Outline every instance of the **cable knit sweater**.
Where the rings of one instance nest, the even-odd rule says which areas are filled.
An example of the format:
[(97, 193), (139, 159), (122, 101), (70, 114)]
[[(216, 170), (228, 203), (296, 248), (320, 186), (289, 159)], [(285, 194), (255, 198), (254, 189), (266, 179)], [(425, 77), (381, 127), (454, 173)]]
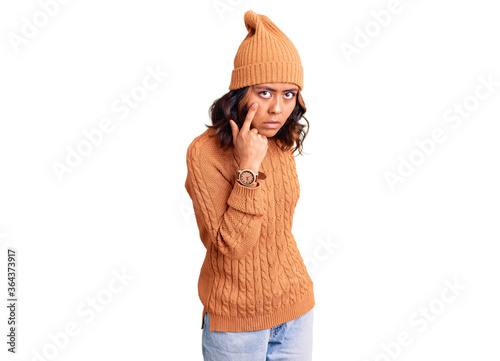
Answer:
[(315, 304), (313, 285), (291, 231), (294, 211), (300, 192), (294, 156), (291, 149), (285, 152), (278, 147), (274, 140), (269, 140), (267, 153), (260, 167), (257, 188), (245, 187), (236, 180), (239, 160), (235, 147), (224, 152), (220, 147), (219, 136), (209, 127), (205, 132), (195, 138), (188, 147), (186, 156), (187, 172), (185, 187), (192, 201), (201, 240), (207, 250), (198, 281), (198, 292), (203, 308), (201, 328), (204, 328), (203, 315), (208, 312), (210, 319), (210, 331), (228, 331), (235, 332), (267, 329), (297, 318), (309, 311)]

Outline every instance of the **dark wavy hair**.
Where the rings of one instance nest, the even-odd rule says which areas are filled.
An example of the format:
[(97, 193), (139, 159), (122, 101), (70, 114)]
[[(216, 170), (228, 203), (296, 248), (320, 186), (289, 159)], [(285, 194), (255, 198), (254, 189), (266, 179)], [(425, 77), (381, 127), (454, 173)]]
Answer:
[[(240, 130), (248, 111), (246, 104), (251, 94), (253, 86), (249, 86), (238, 89), (232, 90), (213, 102), (209, 109), (209, 115), (212, 121), (212, 125), (205, 124), (206, 127), (215, 130), (215, 136), (219, 135), (221, 147), (227, 150), (233, 146), (232, 131), (229, 119), (233, 119)], [(276, 139), (276, 144), (282, 149), (286, 151), (295, 145), (293, 152), (297, 150), (299, 154), (303, 154), (303, 143), (306, 136), (309, 131), (309, 122), (305, 117), (306, 107), (299, 89), (297, 96), (296, 106), (284, 124), (279, 130), (271, 139)], [(298, 122), (303, 117), (307, 123), (307, 126)]]

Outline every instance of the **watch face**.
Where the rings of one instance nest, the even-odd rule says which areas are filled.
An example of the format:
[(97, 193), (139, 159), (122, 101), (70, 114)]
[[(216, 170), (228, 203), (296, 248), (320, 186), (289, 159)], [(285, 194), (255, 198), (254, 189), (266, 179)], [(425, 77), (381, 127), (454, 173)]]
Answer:
[(251, 172), (247, 171), (243, 171), (240, 175), (240, 180), (243, 184), (248, 185), (252, 184), (254, 180), (254, 176)]

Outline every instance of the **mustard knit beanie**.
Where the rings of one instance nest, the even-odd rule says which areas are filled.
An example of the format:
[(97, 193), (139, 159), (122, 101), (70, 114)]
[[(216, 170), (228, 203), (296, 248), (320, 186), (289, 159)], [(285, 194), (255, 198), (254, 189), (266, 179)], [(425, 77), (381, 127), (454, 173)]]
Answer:
[(239, 89), (248, 86), (262, 83), (279, 82), (291, 83), (296, 84), (302, 91), (303, 85), (303, 69), (298, 51), (290, 40), (269, 18), (264, 15), (256, 14), (253, 10), (248, 10), (244, 16), (245, 25), (248, 31), (248, 34), (240, 45), (234, 60), (234, 69), (232, 73), (229, 90)]

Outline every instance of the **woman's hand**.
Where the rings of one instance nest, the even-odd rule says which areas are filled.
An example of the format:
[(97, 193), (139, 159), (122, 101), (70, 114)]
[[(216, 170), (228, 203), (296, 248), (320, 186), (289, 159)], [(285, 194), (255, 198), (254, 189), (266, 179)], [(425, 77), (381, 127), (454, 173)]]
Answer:
[(250, 107), (245, 120), (240, 130), (239, 131), (237, 125), (231, 118), (230, 121), (233, 137), (233, 143), (237, 151), (240, 161), (239, 165), (241, 169), (250, 169), (256, 173), (258, 173), (259, 168), (266, 154), (268, 147), (268, 140), (266, 136), (259, 134), (257, 128), (249, 129), (258, 107), (258, 103), (254, 103), (252, 107)]

